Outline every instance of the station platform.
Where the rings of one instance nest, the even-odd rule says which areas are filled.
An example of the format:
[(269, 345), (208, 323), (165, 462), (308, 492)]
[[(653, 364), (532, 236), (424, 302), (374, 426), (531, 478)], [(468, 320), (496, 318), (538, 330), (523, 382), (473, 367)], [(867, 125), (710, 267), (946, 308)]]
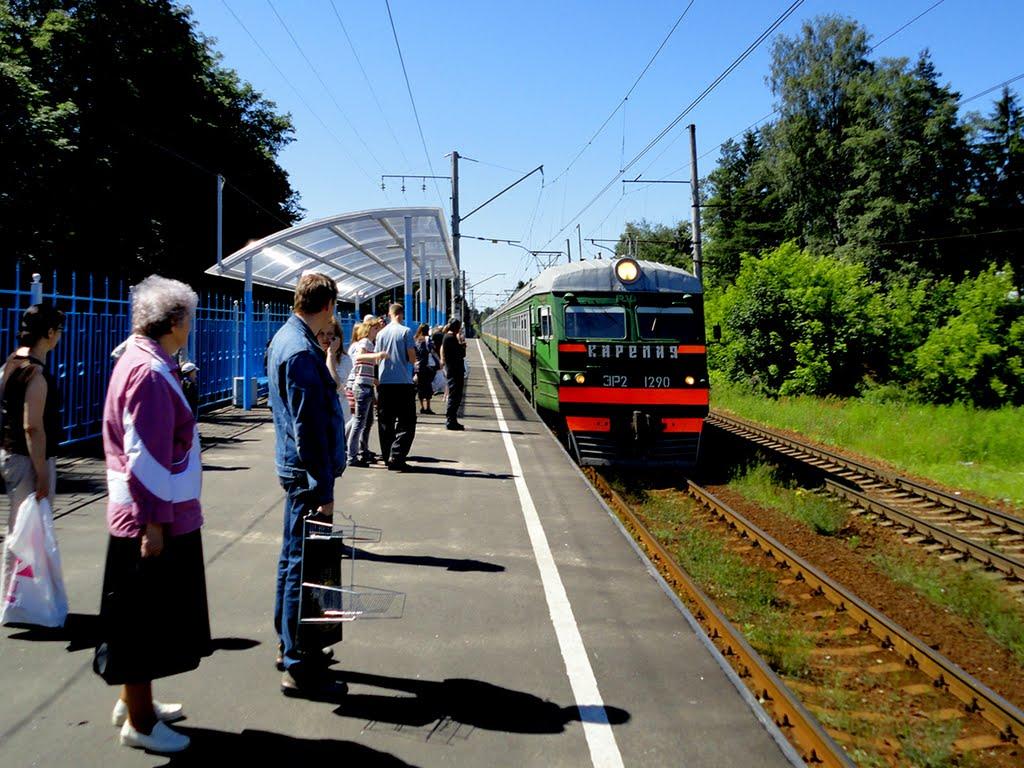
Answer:
[(286, 698), (280, 693), (272, 615), (283, 501), (273, 468), (273, 429), (266, 411), (232, 417), (241, 430), (203, 423), (209, 447), (204, 452), (204, 543), (211, 622), (217, 651), (194, 672), (154, 682), (157, 699), (184, 702), (188, 719), (179, 724), (193, 746), (180, 756), (160, 757), (120, 747), (108, 718), (117, 693), (92, 673), (91, 660), (106, 544), (105, 500), (80, 492), (74, 504), (59, 496), (56, 523), (72, 613), (65, 631), (0, 628), (0, 766), (220, 765), (232, 762), (366, 766), (702, 766), (756, 768), (803, 764), (727, 668), (484, 346), (472, 340), (464, 432), (445, 431), (443, 416), (421, 416), (410, 458), (413, 472), (390, 473), (381, 465), (351, 469), (336, 483), (336, 513), (383, 530), (382, 542), (358, 548), (355, 581), (408, 594), (401, 620), (358, 620), (346, 625), (333, 669), (350, 690), (335, 703)]

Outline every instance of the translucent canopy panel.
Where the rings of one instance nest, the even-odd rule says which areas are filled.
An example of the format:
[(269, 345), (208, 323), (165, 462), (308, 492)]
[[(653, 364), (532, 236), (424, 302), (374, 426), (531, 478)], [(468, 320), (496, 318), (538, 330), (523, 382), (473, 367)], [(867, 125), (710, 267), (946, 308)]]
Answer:
[(251, 262), (253, 283), (292, 291), (299, 278), (308, 271), (323, 272), (337, 282), (339, 301), (359, 301), (403, 285), (405, 281), (405, 218), (411, 219), (412, 281), (416, 283), (421, 278), (421, 261), (427, 278), (451, 279), (455, 277), (455, 262), (442, 208), (389, 208), (342, 214), (300, 224), (251, 243), (206, 270), (208, 274), (245, 280), (246, 262)]

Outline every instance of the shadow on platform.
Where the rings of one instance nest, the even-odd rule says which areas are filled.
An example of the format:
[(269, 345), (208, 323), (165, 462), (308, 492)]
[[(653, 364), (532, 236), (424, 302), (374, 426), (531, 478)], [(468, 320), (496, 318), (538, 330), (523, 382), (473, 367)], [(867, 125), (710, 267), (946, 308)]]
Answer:
[[(26, 625), (10, 625), (17, 631), (9, 635), (8, 639), (35, 642), (67, 642), (67, 652), (74, 652), (87, 649), (92, 650), (102, 641), (102, 625), (100, 616), (87, 614), (69, 613), (63, 627), (52, 628)], [(245, 651), (260, 645), (260, 641), (248, 638), (225, 637), (212, 639), (211, 651)]]
[(432, 474), (462, 478), (491, 479), (511, 479), (513, 475), (506, 473), (497, 473), (487, 472), (471, 469), (463, 469), (439, 467), (419, 466), (411, 463), (407, 465), (406, 472), (420, 474)]
[(188, 751), (172, 756), (166, 766), (214, 766), (218, 768), (233, 765), (265, 765), (324, 766), (343, 765), (376, 768), (397, 768), (410, 765), (390, 754), (378, 751), (354, 742), (329, 739), (304, 739), (258, 730), (247, 729), (237, 733), (207, 729), (175, 726), (192, 740)]
[[(349, 685), (349, 693), (341, 699), (334, 713), (340, 716), (401, 726), (423, 727), (432, 723), (453, 722), (492, 731), (531, 734), (554, 734), (564, 732), (566, 725), (573, 721), (621, 724), (630, 721), (630, 714), (621, 708), (606, 706), (562, 706), (531, 694), (472, 679), (447, 679), (439, 682), (426, 680), (393, 677), (338, 670), (336, 677)], [(368, 686), (386, 689), (400, 695), (352, 693), (352, 685)]]
[(505, 567), (499, 564), (479, 560), (447, 558), (425, 555), (390, 555), (346, 547), (346, 556), (359, 560), (406, 565), (446, 568), (450, 572), (505, 572)]

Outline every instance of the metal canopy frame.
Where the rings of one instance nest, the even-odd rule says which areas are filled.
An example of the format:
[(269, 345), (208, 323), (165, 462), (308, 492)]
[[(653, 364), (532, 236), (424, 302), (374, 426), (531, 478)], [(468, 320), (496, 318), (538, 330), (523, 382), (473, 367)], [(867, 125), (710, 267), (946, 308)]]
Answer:
[[(247, 411), (253, 407), (258, 353), (254, 346), (253, 284), (292, 291), (303, 274), (310, 271), (322, 272), (335, 280), (338, 289), (337, 300), (354, 303), (356, 317), (362, 300), (370, 299), (372, 307), (377, 296), (402, 286), (407, 320), (439, 325), (446, 314), (444, 281), (456, 282), (459, 272), (442, 208), (384, 208), (341, 214), (299, 224), (250, 243), (225, 258), (221, 258), (218, 239), (218, 261), (205, 273), (244, 281), (244, 301), (242, 379), (242, 405)], [(416, 276), (418, 272), (420, 300), (417, 307), (413, 286)]]
[(441, 208), (383, 208), (336, 215), (300, 224), (251, 243), (224, 258), (207, 270), (208, 274), (243, 280), (250, 268), (252, 283), (292, 291), (299, 279), (307, 270), (326, 273), (338, 283), (338, 300), (354, 303), (404, 285), (406, 277), (405, 250), (405, 219), (411, 220), (412, 260), (417, 273), (433, 273), (433, 279), (448, 280), (457, 278), (457, 269), (444, 213)]

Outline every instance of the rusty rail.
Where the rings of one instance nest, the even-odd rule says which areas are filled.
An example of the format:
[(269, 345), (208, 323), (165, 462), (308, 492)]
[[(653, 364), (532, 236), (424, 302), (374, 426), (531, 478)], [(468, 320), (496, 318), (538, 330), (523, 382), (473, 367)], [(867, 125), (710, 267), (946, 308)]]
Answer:
[(698, 606), (695, 616), (707, 630), (710, 637), (722, 647), (723, 654), (733, 662), (740, 674), (755, 691), (758, 697), (770, 711), (776, 723), (800, 750), (808, 765), (849, 768), (854, 766), (841, 747), (828, 735), (815, 717), (807, 710), (735, 628), (729, 620), (680, 567), (674, 558), (647, 529), (624, 500), (593, 469), (585, 472), (602, 495), (608, 499), (625, 526), (643, 546), (651, 560), (665, 576), (670, 585), (683, 593)]
[(855, 618), (863, 629), (878, 638), (884, 647), (893, 649), (903, 657), (907, 665), (920, 670), (931, 679), (936, 687), (946, 690), (962, 702), (966, 712), (975, 712), (997, 728), (1001, 739), (1017, 743), (1024, 732), (1024, 712), (976, 679), (954, 663), (884, 615), (864, 603), (852, 593), (806, 562), (765, 532), (695, 483), (688, 482), (688, 491), (697, 500), (722, 518), (742, 535), (782, 566), (788, 568), (795, 578), (804, 581), (831, 603)]

